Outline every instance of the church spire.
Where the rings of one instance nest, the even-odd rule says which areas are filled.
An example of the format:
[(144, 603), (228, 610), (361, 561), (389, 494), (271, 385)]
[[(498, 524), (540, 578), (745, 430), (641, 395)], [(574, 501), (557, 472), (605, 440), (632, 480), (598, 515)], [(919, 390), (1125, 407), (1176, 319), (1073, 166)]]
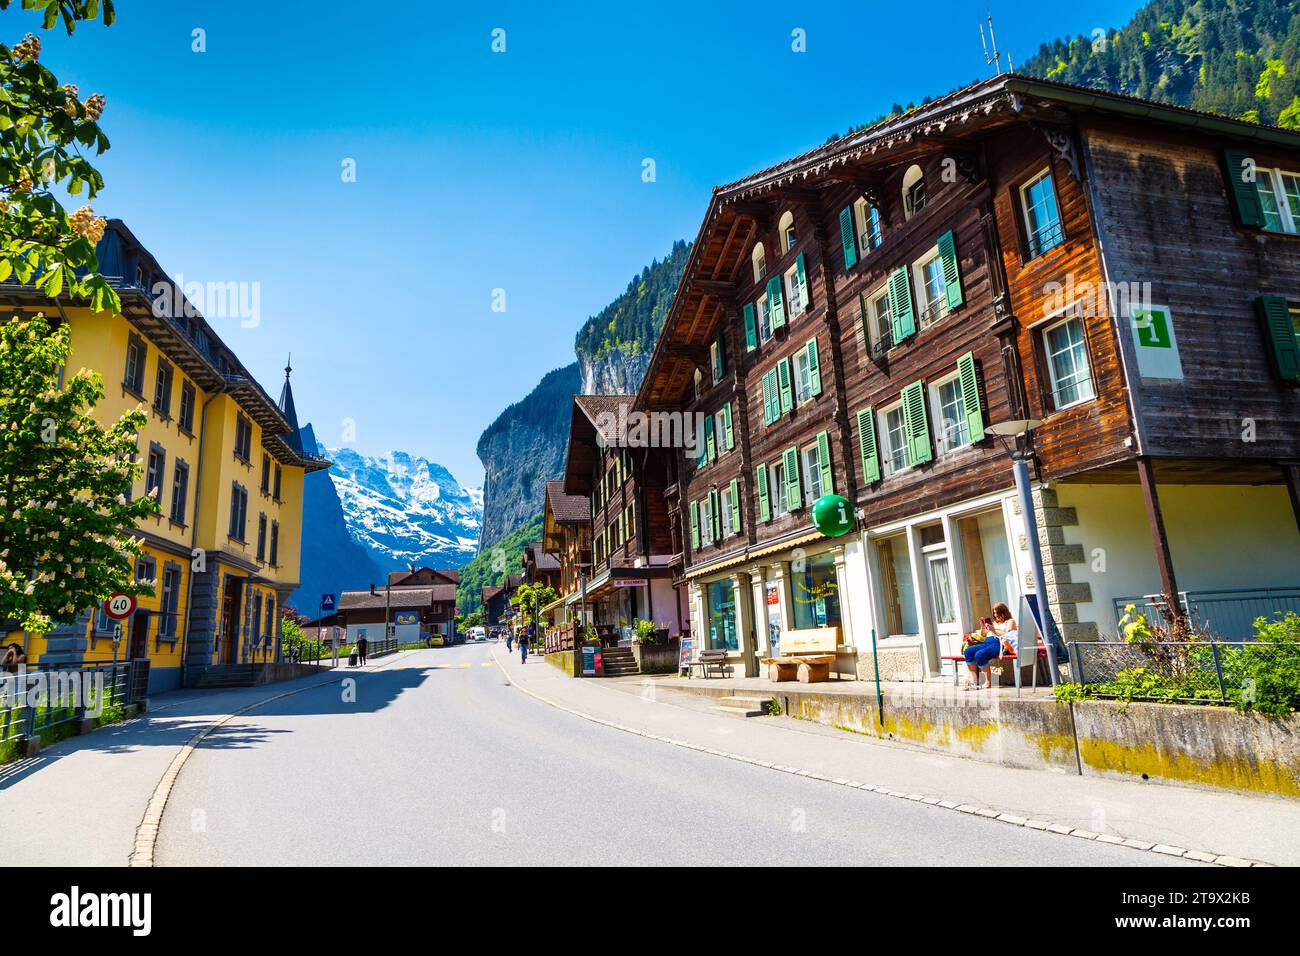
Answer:
[(290, 382), (290, 378), (292, 371), (290, 355), (286, 362), (285, 371), (285, 379), (279, 401), (279, 407), (290, 425), (290, 431), (284, 438), (299, 456), (304, 455), (304, 450)]

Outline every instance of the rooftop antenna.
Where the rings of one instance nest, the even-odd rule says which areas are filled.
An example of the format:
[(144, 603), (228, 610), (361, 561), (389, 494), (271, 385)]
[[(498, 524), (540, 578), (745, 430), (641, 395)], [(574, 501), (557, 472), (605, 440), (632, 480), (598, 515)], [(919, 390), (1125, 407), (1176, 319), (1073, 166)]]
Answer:
[[(981, 40), (986, 61), (990, 65), (994, 66), (996, 75), (1000, 76), (1003, 72), (1001, 62), (1002, 53), (998, 49), (991, 12), (986, 8), (988, 28), (988, 36), (985, 38), (984, 25), (980, 24)], [(1014, 68), (1009, 51), (1006, 55), (1007, 61), (1007, 73), (1014, 73)], [(993, 48), (990, 54), (990, 43)]]

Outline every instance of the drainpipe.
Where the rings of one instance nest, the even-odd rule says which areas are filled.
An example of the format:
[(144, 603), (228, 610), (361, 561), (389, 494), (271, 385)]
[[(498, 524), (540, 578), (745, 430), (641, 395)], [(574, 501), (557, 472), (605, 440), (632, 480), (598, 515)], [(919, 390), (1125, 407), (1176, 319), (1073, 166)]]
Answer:
[(194, 514), (191, 536), (191, 564), (187, 594), (185, 629), (182, 639), (182, 649), (180, 686), (185, 688), (188, 670), (188, 647), (192, 618), (192, 600), (194, 584), (193, 552), (196, 546), (202, 485), (202, 471), (207, 407), (221, 392), (215, 392), (205, 400), (200, 411), (199, 451), (196, 463), (196, 471)]

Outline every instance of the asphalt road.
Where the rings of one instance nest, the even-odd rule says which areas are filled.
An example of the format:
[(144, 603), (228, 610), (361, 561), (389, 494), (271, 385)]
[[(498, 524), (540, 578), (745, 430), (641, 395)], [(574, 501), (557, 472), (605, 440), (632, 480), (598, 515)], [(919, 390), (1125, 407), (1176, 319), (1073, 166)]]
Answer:
[(732, 761), (619, 732), (551, 707), (511, 687), (482, 644), (418, 652), (378, 671), (356, 674), (353, 700), (346, 684), (328, 684), (265, 705), (217, 730), (189, 758), (171, 794), (160, 832), (156, 858), (159, 865), (394, 865), (555, 864), (680, 865), (702, 864), (1171, 865), (1151, 854), (1024, 829)]

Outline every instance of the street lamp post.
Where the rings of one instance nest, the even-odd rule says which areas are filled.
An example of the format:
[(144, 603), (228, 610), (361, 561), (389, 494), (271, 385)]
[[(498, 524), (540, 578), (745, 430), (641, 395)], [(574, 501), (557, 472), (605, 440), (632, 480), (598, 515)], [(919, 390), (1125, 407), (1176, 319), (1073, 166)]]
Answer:
[[(1004, 440), (1004, 445), (1011, 459), (1014, 478), (1023, 516), (1029, 547), (1030, 564), (1042, 627), (1051, 681), (1054, 686), (1061, 682), (1057, 652), (1058, 633), (1048, 598), (1035, 510), (1029, 476), (1028, 461), (1030, 454), (1030, 433), (1043, 422), (1032, 419), (1022, 419), (992, 424), (986, 430)], [(1006, 444), (1008, 437), (1014, 441), (1014, 448)]]

